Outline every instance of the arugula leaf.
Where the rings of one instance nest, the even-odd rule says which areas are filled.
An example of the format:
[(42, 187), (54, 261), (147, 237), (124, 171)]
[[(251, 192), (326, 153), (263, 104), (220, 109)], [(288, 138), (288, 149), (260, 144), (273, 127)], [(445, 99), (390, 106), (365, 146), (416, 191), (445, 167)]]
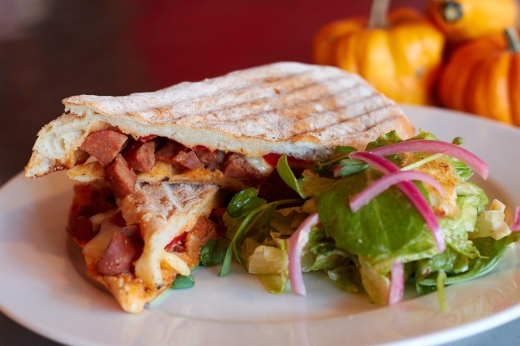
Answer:
[(173, 282), (171, 286), (172, 289), (181, 289), (190, 288), (194, 286), (195, 282), (194, 277), (191, 275), (187, 276), (181, 275), (177, 275), (176, 279)]
[(265, 204), (266, 202), (264, 199), (257, 197), (258, 194), (258, 190), (254, 188), (249, 188), (239, 192), (233, 197), (228, 206), (227, 210), (230, 216), (234, 218), (243, 217), (248, 214), (252, 211)]
[(364, 162), (356, 160), (350, 159), (343, 159), (339, 162), (339, 166), (343, 167), (337, 172), (337, 176), (345, 176), (354, 174), (364, 170), (365, 169), (369, 167), (370, 167), (370, 165)]
[(336, 149), (332, 158), (329, 158), (318, 161), (311, 169), (312, 172), (319, 173), (320, 175), (331, 176), (334, 168), (340, 161), (344, 159), (348, 159), (348, 155), (353, 152), (358, 151), (356, 148), (348, 146), (340, 146), (336, 148)]
[(349, 146), (339, 146), (335, 149), (334, 154), (336, 156), (339, 154), (347, 154), (347, 155), (353, 152), (358, 151), (356, 148)]
[(279, 160), (276, 167), (279, 175), (283, 181), (303, 198), (302, 192), (300, 190), (298, 182), (293, 172), (288, 163), (287, 155), (282, 155)]
[(224, 261), (225, 253), (230, 243), (229, 239), (217, 237), (209, 240), (204, 247), (201, 252), (200, 260), (200, 264), (204, 266), (212, 266), (220, 264)]

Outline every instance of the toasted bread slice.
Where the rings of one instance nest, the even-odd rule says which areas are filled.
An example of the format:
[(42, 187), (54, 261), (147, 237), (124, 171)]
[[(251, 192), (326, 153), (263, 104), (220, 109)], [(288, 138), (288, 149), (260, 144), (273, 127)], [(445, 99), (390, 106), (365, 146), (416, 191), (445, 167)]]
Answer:
[[(98, 227), (97, 234), (90, 240), (85, 242), (78, 238), (74, 230), (68, 230), (78, 243), (83, 246), (88, 275), (103, 284), (114, 296), (124, 310), (133, 313), (140, 313), (145, 305), (171, 286), (177, 275), (189, 275), (190, 269), (198, 264), (201, 249), (209, 239), (216, 235), (215, 229), (207, 218), (213, 208), (220, 204), (219, 187), (208, 185), (166, 184), (154, 185), (138, 184), (133, 193), (117, 201), (117, 207), (107, 210), (107, 206), (103, 206), (104, 212), (90, 217), (94, 229)], [(80, 186), (77, 190), (71, 211), (77, 215), (78, 210), (85, 210), (96, 206), (91, 204), (95, 198), (86, 198), (80, 193), (86, 189)], [(133, 246), (138, 252), (132, 252), (135, 260), (125, 269), (118, 268), (119, 263), (131, 260), (121, 249), (121, 254), (111, 257), (106, 255), (109, 251), (119, 251), (118, 247)], [(125, 244), (114, 245), (115, 234), (127, 230), (129, 226), (134, 227), (139, 233), (123, 237)], [(172, 240), (182, 238), (177, 247), (171, 247)], [(122, 216), (123, 222), (117, 220), (117, 215)]]
[(120, 97), (82, 95), (70, 97), (63, 101), (67, 113), (48, 124), (40, 131), (25, 172), (27, 177), (41, 176), (57, 170), (72, 168), (83, 154), (78, 149), (90, 133), (105, 129), (114, 128), (136, 139), (153, 135), (169, 138), (189, 148), (202, 145), (212, 151), (219, 150), (225, 153), (238, 153), (250, 158), (261, 157), (269, 153), (286, 154), (302, 160), (315, 161), (328, 156), (338, 145), (348, 145), (360, 149), (383, 133), (396, 130), (402, 138), (410, 138), (414, 130), (406, 117), (397, 105), (371, 87), (367, 82), (357, 75), (332, 67), (282, 62), (234, 72), (221, 77), (194, 83), (187, 82), (154, 92), (138, 93)]

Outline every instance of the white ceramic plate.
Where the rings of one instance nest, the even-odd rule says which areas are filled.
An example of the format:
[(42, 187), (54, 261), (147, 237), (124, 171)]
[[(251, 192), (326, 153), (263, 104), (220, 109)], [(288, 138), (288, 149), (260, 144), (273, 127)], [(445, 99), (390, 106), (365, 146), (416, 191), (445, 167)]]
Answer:
[[(88, 280), (81, 268), (82, 256), (64, 232), (69, 204), (72, 197), (71, 184), (61, 172), (40, 179), (30, 180), (18, 175), (0, 190), (0, 307), (3, 312), (27, 328), (62, 343), (78, 345), (237, 345), (344, 345), (347, 340), (349, 344), (436, 344), (451, 341), (490, 329), (520, 316), (520, 271), (517, 267), (516, 251), (511, 249), (493, 273), (476, 281), (447, 288), (448, 313), (439, 312), (436, 293), (417, 298), (408, 290), (405, 302), (392, 307), (379, 308), (370, 303), (366, 296), (342, 293), (321, 274), (305, 275), (307, 298), (288, 293), (271, 295), (265, 291), (258, 280), (235, 266), (226, 278), (217, 277), (218, 268), (202, 268), (194, 272), (196, 286), (188, 290), (171, 290), (160, 297), (139, 315), (132, 315), (122, 312), (114, 300)], [(512, 208), (520, 203), (520, 180), (516, 178), (520, 165), (516, 152), (520, 144), (520, 130), (473, 117), (432, 108), (404, 107), (415, 126), (429, 130), (444, 140), (450, 141), (458, 135), (467, 140), (465, 147), (483, 158), (491, 167), (490, 178), (482, 185), (492, 197), (497, 196)]]

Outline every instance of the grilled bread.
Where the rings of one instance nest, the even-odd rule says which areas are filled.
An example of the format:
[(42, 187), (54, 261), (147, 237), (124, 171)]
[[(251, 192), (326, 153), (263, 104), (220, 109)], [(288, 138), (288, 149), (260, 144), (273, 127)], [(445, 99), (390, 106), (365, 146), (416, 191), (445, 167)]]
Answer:
[(234, 72), (223, 76), (194, 83), (187, 82), (154, 92), (138, 93), (120, 97), (80, 95), (64, 99), (66, 114), (48, 124), (40, 131), (25, 172), (27, 177), (38, 177), (54, 171), (73, 168), (84, 155), (78, 149), (92, 132), (114, 128), (134, 139), (147, 138), (151, 135), (168, 138), (187, 148), (203, 146), (212, 152), (218, 150), (224, 153), (236, 153), (249, 158), (260, 158), (270, 153), (286, 154), (298, 159), (315, 161), (330, 155), (334, 148), (340, 145), (348, 145), (360, 149), (383, 133), (394, 129), (404, 138), (410, 137), (414, 130), (406, 117), (396, 104), (378, 92), (359, 76), (333, 67), (287, 62), (282, 62)]

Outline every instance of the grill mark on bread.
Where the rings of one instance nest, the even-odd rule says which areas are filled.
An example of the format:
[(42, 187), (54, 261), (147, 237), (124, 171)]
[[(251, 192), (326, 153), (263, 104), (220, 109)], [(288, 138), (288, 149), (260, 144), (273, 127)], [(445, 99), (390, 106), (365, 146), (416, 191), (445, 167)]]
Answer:
[[(253, 119), (259, 115), (270, 111), (289, 110), (307, 96), (306, 92), (313, 97), (310, 101), (316, 102), (321, 99), (324, 95), (336, 96), (345, 90), (358, 88), (361, 84), (360, 81), (348, 81), (352, 83), (345, 88), (341, 83), (336, 83), (342, 78), (339, 76), (334, 76), (329, 78), (318, 80), (307, 79), (298, 76), (299, 83), (294, 81), (294, 78), (279, 79), (278, 83), (283, 82), (291, 84), (302, 84), (297, 87), (292, 87), (286, 91), (284, 85), (276, 84), (276, 88), (272, 87), (264, 96), (254, 98), (239, 102), (235, 94), (223, 94), (230, 100), (226, 102), (218, 103), (221, 99), (218, 96), (212, 97), (212, 102), (207, 103), (220, 107), (212, 107), (200, 111), (182, 115), (176, 117), (176, 122), (182, 124), (187, 117), (188, 121), (197, 123), (197, 119), (203, 120), (208, 116), (213, 116), (219, 118), (224, 118), (226, 122), (234, 119), (236, 120)], [(161, 112), (167, 113), (180, 111), (171, 107), (166, 108), (161, 108)], [(254, 94), (258, 94), (258, 89), (249, 88), (240, 92), (246, 93), (250, 92)], [(370, 89), (365, 88), (366, 92)], [(215, 114), (221, 114), (217, 117)], [(293, 114), (295, 117), (299, 114)]]
[[(365, 128), (366, 131), (369, 131), (381, 125), (381, 123), (376, 123), (374, 124), (373, 124)], [(391, 121), (397, 118), (397, 117), (393, 116), (395, 117), (390, 117), (386, 119), (385, 118), (385, 122)]]
[[(188, 98), (174, 102), (166, 103), (157, 107), (154, 107), (153, 112), (162, 117), (163, 113), (170, 114), (172, 109), (185, 105), (189, 110), (188, 114), (178, 114), (176, 119), (179, 119), (185, 116), (198, 115), (220, 110), (217, 107), (213, 110), (206, 109), (202, 112), (197, 113), (192, 111), (192, 108), (201, 109), (203, 104), (216, 104), (213, 102), (223, 99), (223, 96), (229, 96), (229, 90), (224, 87), (219, 87), (217, 93), (207, 93), (192, 99)], [(263, 86), (276, 85), (282, 81), (307, 75), (311, 75), (313, 71), (303, 71), (301, 72), (293, 73), (277, 77), (259, 77), (257, 82), (253, 79), (237, 79), (237, 83), (233, 83), (235, 93), (232, 98), (236, 99), (237, 94), (244, 94), (249, 91), (258, 89)], [(149, 94), (147, 93), (137, 93), (129, 95), (130, 96)], [(128, 114), (132, 114), (139, 116), (139, 112), (128, 112)], [(191, 87), (195, 88), (194, 85), (199, 83), (192, 83)], [(187, 83), (182, 83), (177, 86), (180, 86)], [(165, 90), (169, 90), (170, 88), (162, 89)], [(243, 103), (248, 103), (247, 101)]]
[[(238, 104), (234, 107), (229, 107), (220, 109), (220, 113), (225, 111), (225, 121), (221, 120), (222, 116), (213, 115), (216, 119), (212, 121), (208, 121), (208, 114), (199, 114), (194, 116), (190, 116), (189, 122), (196, 122), (195, 127), (204, 128), (210, 127), (220, 129), (225, 131), (227, 127), (235, 125), (230, 124), (230, 120), (239, 120), (257, 127), (257, 131), (256, 136), (270, 140), (276, 140), (282, 138), (291, 139), (284, 131), (289, 132), (299, 131), (299, 128), (291, 127), (301, 120), (307, 120), (314, 116), (322, 116), (325, 112), (323, 111), (333, 112), (341, 109), (346, 110), (351, 108), (360, 102), (376, 97), (380, 99), (378, 94), (371, 89), (366, 88), (364, 91), (359, 92), (360, 83), (358, 82), (346, 87), (330, 91), (328, 86), (317, 83), (311, 83), (284, 94), (285, 98), (280, 98), (273, 100), (266, 98)], [(269, 112), (274, 112), (278, 115), (282, 115), (281, 120), (286, 124), (272, 123), (266, 126), (261, 119), (254, 121), (254, 119)], [(362, 97), (355, 98), (346, 106), (339, 108), (337, 103), (346, 103), (337, 98), (337, 94), (346, 94), (350, 91), (356, 93), (361, 93)], [(274, 133), (278, 132), (278, 136), (266, 137), (261, 134), (260, 128), (264, 129), (264, 132), (270, 132)], [(314, 92), (314, 87), (325, 90), (319, 94)], [(294, 95), (300, 99), (286, 101)], [(248, 115), (247, 119), (241, 116), (245, 111)], [(329, 80), (333, 86), (336, 77)], [(341, 114), (337, 114), (341, 120), (346, 113)], [(266, 105), (271, 106), (268, 111), (264, 110)], [(314, 98), (304, 98), (308, 94)], [(255, 102), (263, 106), (254, 105), (250, 105)], [(252, 108), (258, 108), (257, 112), (253, 112)], [(307, 93), (302, 92), (307, 89)], [(315, 109), (318, 105), (320, 109)], [(237, 115), (235, 117), (231, 116), (233, 114)]]
[[(343, 124), (345, 123), (357, 121), (364, 117), (368, 116), (377, 112), (385, 109), (385, 106), (380, 106), (382, 107), (375, 108), (358, 115), (352, 118), (345, 119), (334, 124), (335, 125)], [(379, 124), (379, 122), (372, 122), (372, 124), (367, 126), (361, 127), (356, 128), (355, 130), (361, 131), (366, 130), (368, 130)], [(360, 125), (366, 125), (366, 123), (364, 122), (359, 122)], [(325, 129), (331, 126), (330, 124), (329, 126), (322, 128)], [(392, 117), (392, 119), (394, 118), (396, 117)]]
[[(387, 123), (392, 123), (392, 121), (400, 118), (399, 114), (395, 114), (390, 116), (385, 116), (384, 119), (372, 119), (379, 111), (383, 117), (386, 108), (384, 105), (380, 107), (369, 111), (352, 118), (343, 120), (321, 129), (302, 134), (302, 136), (306, 136), (311, 135), (327, 142), (336, 140), (340, 140), (337, 135), (338, 133), (337, 129), (343, 127), (349, 130), (342, 132), (342, 138), (355, 137), (359, 138), (360, 133), (367, 137), (374, 136), (378, 136), (385, 131), (379, 131), (385, 128)], [(334, 126), (332, 133), (328, 133), (327, 130), (331, 130)], [(357, 147), (361, 150), (365, 147)], [(370, 122), (364, 121), (366, 120), (371, 120)], [(369, 118), (367, 119), (361, 119), (363, 118)], [(358, 124), (354, 124), (355, 121)]]
[[(200, 110), (200, 104), (195, 106), (189, 101), (182, 101), (189, 104), (190, 112), (178, 114), (175, 118), (176, 122), (182, 122), (184, 118), (189, 117), (190, 123), (195, 118), (209, 116), (226, 111), (239, 110), (243, 109), (248, 111), (241, 111), (238, 115), (242, 120), (247, 113), (247, 118), (253, 118), (262, 113), (266, 112), (265, 109), (252, 113), (251, 108), (259, 108), (274, 103), (280, 104), (281, 103), (285, 104), (284, 99), (292, 95), (314, 86), (324, 87), (323, 83), (318, 83), (312, 80), (304, 78), (300, 79), (303, 84), (296, 88), (292, 88), (287, 92), (282, 92), (283, 88), (278, 83), (284, 82), (287, 83), (294, 83), (293, 78), (302, 76), (296, 75), (289, 78), (278, 78), (276, 83), (265, 83), (274, 85), (270, 88), (266, 87), (266, 96), (247, 99), (245, 101), (235, 102), (241, 99), (236, 95), (250, 93), (257, 94), (259, 89), (249, 86), (248, 88), (236, 90), (231, 94), (228, 92), (223, 92), (208, 98), (204, 99), (204, 102), (214, 106)], [(178, 103), (167, 107), (158, 108), (157, 113), (169, 114), (172, 112), (183, 112), (174, 108), (182, 103)], [(339, 77), (332, 77), (327, 82), (332, 82)], [(191, 111), (192, 106), (200, 111), (197, 112)], [(222, 99), (229, 99), (223, 103)], [(274, 90), (278, 90), (278, 93)], [(325, 94), (327, 90), (322, 94)]]
[[(328, 109), (312, 119), (307, 118), (306, 121), (301, 122), (296, 122), (294, 125), (295, 130), (300, 134), (289, 138), (297, 138), (300, 136), (308, 135), (338, 124), (343, 122), (354, 121), (360, 117), (365, 116), (371, 112), (379, 110), (387, 106), (386, 104), (376, 108), (366, 108), (364, 113), (357, 114), (352, 117), (343, 117), (344, 111), (364, 102), (379, 96), (376, 94), (372, 94), (359, 99), (349, 105), (341, 106), (336, 105), (336, 107)], [(318, 126), (311, 126), (314, 124)]]
[[(310, 74), (310, 71), (303, 71), (305, 72), (300, 72), (278, 77), (258, 78), (259, 82), (255, 83), (256, 82), (250, 83), (246, 82), (242, 85), (238, 84), (235, 84), (236, 92), (233, 96), (237, 98), (236, 96), (244, 94), (249, 91), (261, 88), (263, 86), (274, 85), (278, 87), (274, 88), (273, 86), (273, 91), (276, 93), (274, 89), (278, 89), (278, 92), (280, 92), (278, 85), (278, 83), (299, 77), (303, 80), (303, 76)], [(212, 99), (221, 99), (223, 95), (228, 96), (230, 92), (221, 87), (218, 94), (212, 95)], [(194, 99), (194, 107), (200, 108), (200, 99), (207, 103), (208, 97), (202, 98)], [(184, 101), (173, 104), (171, 106), (177, 105), (181, 103), (186, 102), (190, 103), (190, 108), (192, 105), (189, 99)]]

